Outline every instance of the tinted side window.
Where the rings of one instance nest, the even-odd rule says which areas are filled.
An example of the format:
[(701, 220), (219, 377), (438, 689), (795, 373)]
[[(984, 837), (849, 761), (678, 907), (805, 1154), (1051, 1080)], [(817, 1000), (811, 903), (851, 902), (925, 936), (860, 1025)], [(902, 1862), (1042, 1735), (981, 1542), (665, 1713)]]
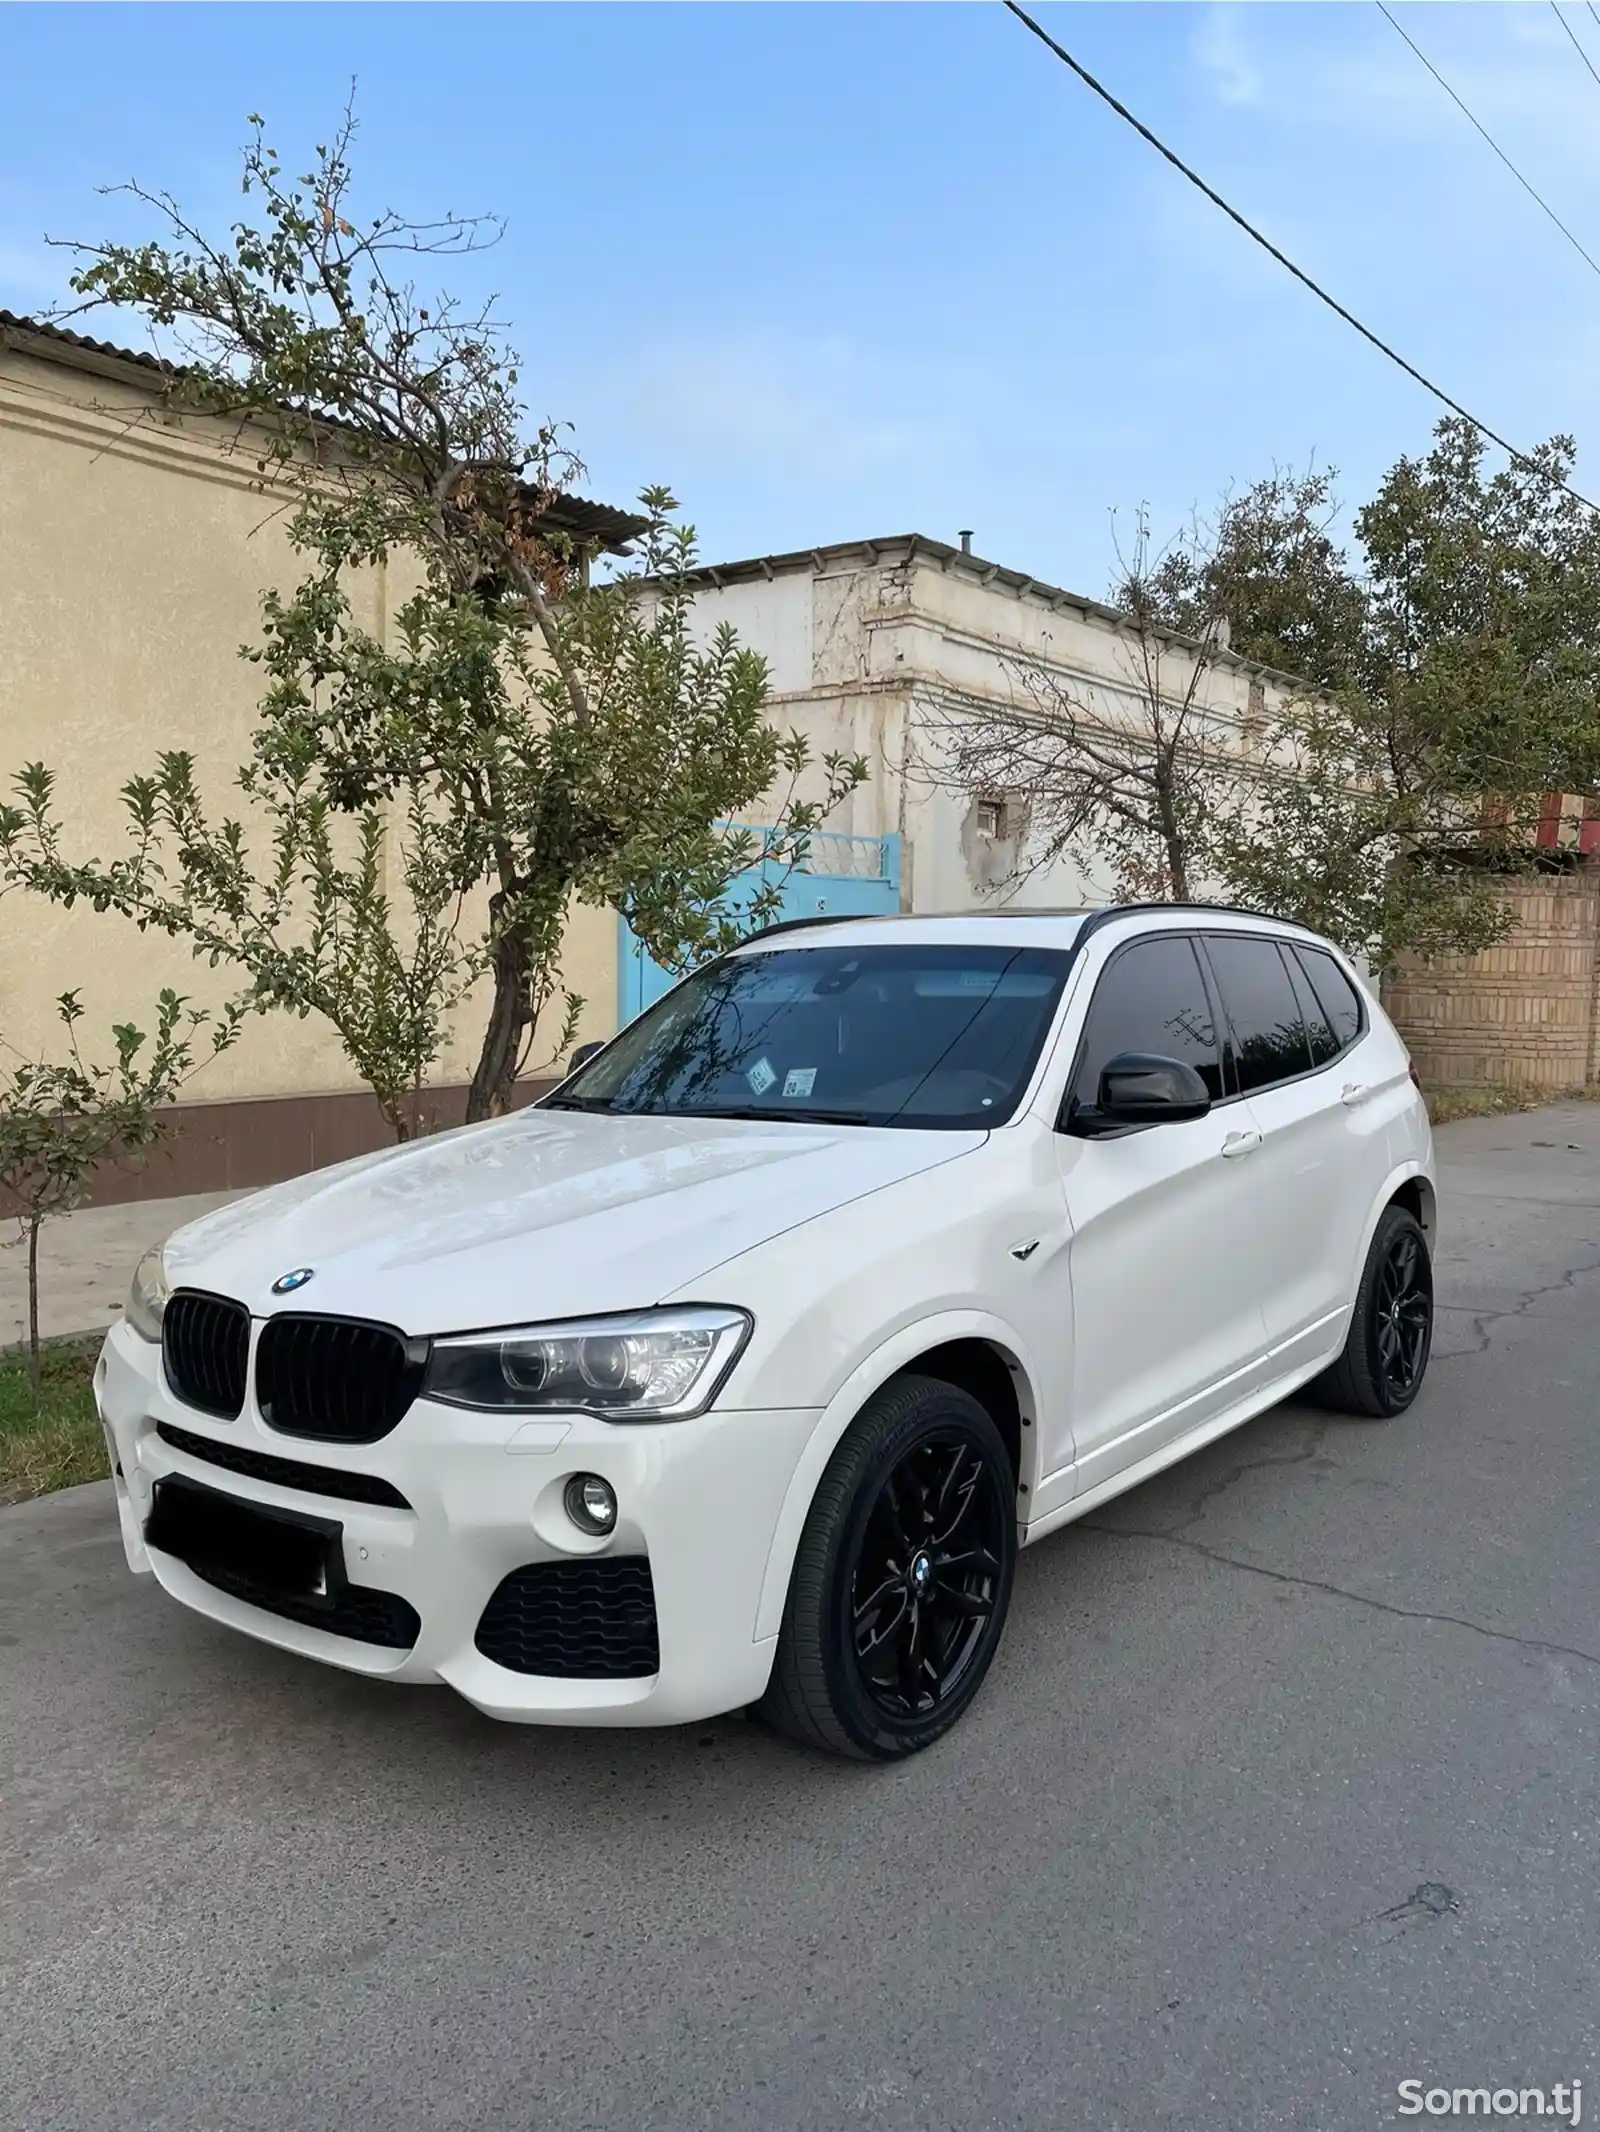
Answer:
[(1188, 1062), (1200, 1073), (1214, 1101), (1222, 1094), (1218, 1035), (1195, 951), (1188, 937), (1175, 935), (1138, 942), (1115, 957), (1101, 976), (1090, 1009), (1080, 1061), (1072, 1092), (1075, 1103), (1092, 1107), (1097, 1101), (1100, 1076), (1109, 1060), (1124, 1051), (1152, 1053)]
[(1283, 959), (1274, 940), (1213, 934), (1206, 939), (1208, 953), (1231, 1029), (1240, 1090), (1244, 1095), (1309, 1070), (1312, 1059), (1306, 1032)]
[(1305, 1026), (1314, 1065), (1320, 1066), (1330, 1062), (1343, 1048), (1315, 995), (1297, 957), (1280, 942), (1280, 951), (1286, 963)]
[(1362, 1012), (1359, 997), (1334, 958), (1324, 950), (1298, 946), (1296, 951), (1336, 1036), (1341, 1050), (1352, 1044), (1361, 1031)]

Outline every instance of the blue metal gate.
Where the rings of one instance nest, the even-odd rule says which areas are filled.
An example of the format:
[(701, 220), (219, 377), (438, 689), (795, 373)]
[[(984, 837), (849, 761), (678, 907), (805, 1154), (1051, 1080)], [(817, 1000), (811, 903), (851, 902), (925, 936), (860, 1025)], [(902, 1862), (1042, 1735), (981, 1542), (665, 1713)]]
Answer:
[[(752, 865), (730, 888), (726, 902), (736, 908), (747, 905), (761, 886), (770, 882), (779, 888), (782, 901), (780, 916), (785, 919), (830, 915), (877, 915), (899, 909), (900, 845), (899, 836), (865, 837), (818, 833), (811, 837), (804, 867), (764, 858)], [(619, 1026), (629, 1021), (676, 982), (676, 977), (656, 964), (626, 922), (619, 918), (618, 983)], [(771, 833), (756, 829), (749, 832), (758, 838)]]

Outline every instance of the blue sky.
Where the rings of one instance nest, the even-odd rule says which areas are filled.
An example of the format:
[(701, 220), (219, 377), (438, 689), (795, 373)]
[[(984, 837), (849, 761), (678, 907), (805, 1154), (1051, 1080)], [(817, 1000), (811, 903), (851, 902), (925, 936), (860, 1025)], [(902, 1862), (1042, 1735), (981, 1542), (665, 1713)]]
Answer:
[[(97, 186), (133, 174), (216, 222), (234, 215), (245, 114), (261, 109), (286, 160), (324, 136), (356, 78), (363, 196), (373, 210), (499, 209), (511, 224), (502, 247), (456, 281), (495, 288), (524, 353), (534, 411), (574, 422), (591, 493), (619, 502), (653, 479), (676, 487), (712, 560), (913, 529), (947, 538), (971, 525), (979, 553), (1093, 594), (1108, 583), (1112, 524), (1147, 502), (1158, 528), (1275, 464), (1333, 463), (1357, 500), (1399, 452), (1424, 446), (1434, 414), (1426, 398), (1247, 243), (995, 4), (384, 6), (12, 6), (0, 12), (0, 306), (37, 311), (64, 292), (65, 261), (43, 239), (139, 229)], [(1579, 466), (1600, 481), (1596, 388), (1600, 283), (1544, 218), (1369, 4), (1167, 4), (1042, 6), (1050, 30), (1311, 272), (1491, 425), (1522, 442), (1565, 428), (1592, 446)], [(1600, 93), (1546, 5), (1397, 5), (1408, 30), (1591, 250), (1600, 258)], [(1600, 66), (1600, 25), (1576, 3), (1566, 15)]]

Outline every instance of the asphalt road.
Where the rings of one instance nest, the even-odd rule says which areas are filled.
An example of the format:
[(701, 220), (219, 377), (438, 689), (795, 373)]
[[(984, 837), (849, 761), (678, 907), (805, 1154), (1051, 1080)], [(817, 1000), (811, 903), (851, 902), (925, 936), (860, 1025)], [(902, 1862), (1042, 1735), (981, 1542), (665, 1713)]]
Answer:
[(566, 1734), (495, 1727), (447, 1693), (370, 1685), (229, 1636), (128, 1577), (100, 1488), (0, 1513), (0, 2125), (42, 2132), (158, 2127), (164, 2132), (566, 2132), (571, 2128), (1163, 2132), (1175, 2126), (1334, 2132), (1397, 2122), (1397, 2084), (1521, 2086), (1592, 2080), (1584, 2117), (1600, 2106), (1600, 1847), (1596, 1811), (1599, 1731), (1600, 1106), (1446, 1129), (1439, 1347), (1422, 1400), (1399, 1424), (1362, 1424), (1287, 1406), (1024, 1557), (1005, 1651), (978, 1704), (952, 1738), (910, 1765), (879, 1771), (806, 1758), (738, 1718), (670, 1734)]

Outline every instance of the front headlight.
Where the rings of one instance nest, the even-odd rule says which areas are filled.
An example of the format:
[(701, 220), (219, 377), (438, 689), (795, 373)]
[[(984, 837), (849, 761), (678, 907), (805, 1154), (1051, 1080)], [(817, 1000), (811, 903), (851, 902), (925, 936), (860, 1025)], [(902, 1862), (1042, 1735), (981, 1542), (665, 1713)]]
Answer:
[(152, 1343), (161, 1341), (163, 1315), (170, 1291), (162, 1250), (158, 1248), (146, 1253), (136, 1269), (125, 1309), (125, 1321), (142, 1338)]
[(482, 1410), (524, 1412), (556, 1409), (591, 1413), (613, 1422), (691, 1418), (709, 1406), (749, 1335), (752, 1320), (741, 1310), (688, 1306), (444, 1338), (432, 1344), (423, 1395), (451, 1404)]

